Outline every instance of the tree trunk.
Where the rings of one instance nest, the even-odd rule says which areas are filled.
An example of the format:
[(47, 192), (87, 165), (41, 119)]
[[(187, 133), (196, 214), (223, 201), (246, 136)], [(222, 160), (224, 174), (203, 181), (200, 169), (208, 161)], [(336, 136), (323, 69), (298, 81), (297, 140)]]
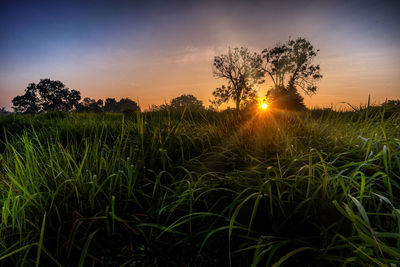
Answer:
[(240, 104), (240, 99), (237, 99), (236, 102), (236, 111), (239, 112)]

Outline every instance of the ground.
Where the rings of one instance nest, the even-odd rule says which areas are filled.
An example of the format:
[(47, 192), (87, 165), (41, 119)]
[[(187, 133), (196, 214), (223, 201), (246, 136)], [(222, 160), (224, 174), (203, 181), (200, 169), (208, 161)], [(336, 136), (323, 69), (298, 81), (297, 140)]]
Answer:
[(348, 264), (358, 266), (400, 264), (399, 238), (400, 116), (395, 112), (388, 117), (384, 110), (366, 108), (351, 112), (335, 112), (331, 110), (317, 110), (298, 113), (273, 110), (241, 114), (231, 111), (224, 112), (168, 110), (156, 112), (123, 114), (69, 114), (60, 112), (37, 115), (9, 115), (1, 117), (0, 170), (1, 240), (0, 263), (13, 265), (114, 266), (268, 266), (273, 265), (300, 266), (323, 266)]

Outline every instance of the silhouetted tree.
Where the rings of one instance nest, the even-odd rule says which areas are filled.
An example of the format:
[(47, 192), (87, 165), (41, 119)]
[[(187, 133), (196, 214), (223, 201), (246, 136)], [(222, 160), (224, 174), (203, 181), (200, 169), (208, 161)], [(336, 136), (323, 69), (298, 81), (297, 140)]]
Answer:
[(204, 107), (202, 101), (197, 99), (196, 97), (190, 94), (184, 94), (180, 96), (172, 99), (170, 103), (170, 107), (173, 108), (189, 108), (193, 110), (204, 109)]
[(36, 93), (37, 91), (36, 84), (34, 83), (30, 83), (25, 90), (25, 94), (21, 96), (17, 96), (12, 99), (13, 106), (12, 107), (16, 113), (27, 113), (31, 114), (38, 113), (41, 109), (39, 102), (40, 102), (38, 97)]
[(85, 97), (81, 103), (79, 103), (79, 108), (78, 106), (77, 111), (82, 112), (101, 112), (103, 109), (103, 100), (101, 99), (97, 100), (89, 98), (90, 97)]
[(69, 94), (67, 94), (66, 99), (65, 105), (66, 109), (67, 110), (71, 110), (75, 108), (76, 109), (78, 105), (81, 98), (80, 92), (76, 90), (71, 90)]
[(115, 98), (107, 98), (105, 102), (104, 109), (104, 111), (109, 112), (114, 112), (115, 109), (116, 111), (117, 104), (117, 100), (116, 102)]
[(103, 110), (107, 112), (118, 113), (122, 113), (128, 110), (131, 111), (135, 111), (140, 110), (140, 108), (136, 102), (128, 98), (123, 98), (119, 100), (121, 101), (117, 101), (113, 98), (107, 98), (104, 105)]
[(216, 99), (211, 102), (216, 105), (220, 105), (222, 103), (227, 102), (231, 99), (235, 101), (237, 111), (239, 110), (241, 101), (243, 101), (252, 98), (256, 95), (255, 85), (260, 84), (265, 81), (263, 80), (264, 72), (262, 66), (262, 60), (261, 55), (250, 51), (244, 47), (239, 48), (234, 48), (233, 50), (229, 49), (227, 54), (223, 54), (219, 56), (215, 56), (213, 66), (213, 73), (215, 77), (225, 79), (229, 82), (227, 86), (224, 85), (219, 88), (216, 88), (213, 94)]
[(6, 107), (2, 107), (1, 109), (0, 107), (0, 115), (4, 115), (9, 113), (11, 112), (9, 112), (4, 108)]
[[(70, 110), (73, 106), (77, 104), (80, 99), (80, 93), (74, 90), (72, 92), (67, 88), (65, 86), (62, 82), (58, 81), (54, 81), (49, 79), (41, 79), (39, 83), (36, 86), (38, 92), (40, 97), (40, 101), (41, 107), (43, 111), (62, 110)], [(69, 102), (72, 100), (72, 103)]]
[(81, 99), (80, 92), (75, 90), (68, 90), (63, 83), (59, 81), (55, 81), (48, 79), (41, 79), (38, 84), (30, 83), (25, 90), (25, 94), (21, 96), (17, 96), (12, 100), (14, 112), (23, 113), (34, 113), (50, 111), (57, 110), (63, 110), (68, 111), (72, 109), (77, 107), (80, 99)]
[(95, 100), (88, 97), (85, 97), (79, 104), (77, 110), (79, 112), (86, 112), (90, 111), (90, 109), (94, 104), (95, 106), (96, 101)]
[(96, 101), (96, 104), (94, 112), (99, 112), (103, 111), (103, 105), (104, 103), (102, 99), (100, 99)]
[(258, 108), (259, 104), (258, 98), (256, 96), (247, 99), (241, 103), (241, 109), (244, 110), (250, 110), (254, 111)]
[(275, 86), (267, 92), (266, 97), (268, 99), (270, 99), (271, 103), (272, 106), (284, 109), (295, 110), (302, 110), (306, 109), (306, 107), (304, 103), (304, 99), (298, 92), (295, 88), (291, 87), (287, 88), (288, 87), (279, 87)]
[(118, 109), (117, 107), (118, 112), (123, 112), (129, 110), (133, 111), (140, 110), (140, 108), (136, 102), (128, 98), (122, 98), (117, 104)]
[(83, 106), (88, 108), (91, 107), (95, 106), (96, 104), (96, 100), (94, 99), (88, 98), (90, 97), (85, 97), (82, 102), (82, 104)]
[(298, 91), (300, 89), (308, 95), (314, 94), (317, 90), (316, 82), (322, 78), (319, 65), (313, 65), (312, 62), (319, 50), (314, 48), (309, 41), (304, 38), (299, 38), (295, 40), (290, 39), (286, 42), (282, 44), (278, 44), (271, 49), (265, 49), (262, 53), (265, 64), (264, 69), (271, 79), (273, 83), (273, 88), (267, 93), (267, 97), (272, 98), (273, 104), (282, 108), (287, 108), (298, 109), (305, 108), (303, 98)]

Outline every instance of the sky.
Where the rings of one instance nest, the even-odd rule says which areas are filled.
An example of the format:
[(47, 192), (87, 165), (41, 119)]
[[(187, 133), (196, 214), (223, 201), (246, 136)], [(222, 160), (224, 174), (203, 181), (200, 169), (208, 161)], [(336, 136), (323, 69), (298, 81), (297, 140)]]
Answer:
[[(320, 64), (323, 78), (318, 85), (319, 91), (313, 97), (304, 96), (307, 107), (340, 107), (342, 101), (357, 105), (367, 102), (369, 94), (373, 103), (379, 103), (387, 99), (400, 99), (400, 1), (339, 0), (335, 1), (262, 1), (258, 0), (220, 1), (117, 1), (38, 1), (0, 0), (0, 106), (11, 110), (13, 96), (23, 94), (28, 84), (46, 78), (62, 81), (68, 88), (80, 90), (82, 97), (101, 98), (113, 97), (117, 99), (128, 97), (138, 102), (142, 109), (150, 108), (151, 104), (160, 105), (182, 94), (193, 94), (208, 106), (214, 89), (227, 82), (212, 76), (212, 65), (214, 56), (227, 52), (229, 48), (245, 46), (255, 51), (261, 51), (289, 38), (304, 37), (320, 50), (313, 63)], [(269, 79), (258, 88), (259, 96), (263, 96), (271, 86)]]

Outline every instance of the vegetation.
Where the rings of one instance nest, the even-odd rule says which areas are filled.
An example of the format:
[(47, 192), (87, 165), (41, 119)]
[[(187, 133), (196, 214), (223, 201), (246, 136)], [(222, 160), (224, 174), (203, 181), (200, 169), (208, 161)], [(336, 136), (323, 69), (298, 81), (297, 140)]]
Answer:
[(182, 111), (185, 109), (189, 109), (193, 111), (195, 111), (204, 110), (205, 108), (202, 101), (197, 99), (194, 95), (188, 94), (181, 94), (183, 95), (174, 98), (168, 103), (163, 104), (159, 106), (155, 105), (152, 106), (151, 110), (154, 111), (158, 111), (165, 110), (163, 111), (174, 109), (172, 110), (178, 111), (178, 110)]
[[(266, 77), (272, 80), (273, 86), (268, 92), (266, 97), (274, 106), (282, 109), (301, 110), (305, 109), (303, 98), (298, 92), (299, 88), (309, 96), (317, 91), (316, 82), (322, 78), (319, 65), (313, 65), (312, 62), (319, 50), (314, 48), (305, 38), (299, 38), (295, 40), (290, 39), (283, 44), (276, 44), (274, 48), (264, 50), (260, 53), (254, 52), (245, 47), (229, 49), (227, 54), (222, 54), (214, 57), (213, 68), (213, 75), (217, 78), (221, 78), (227, 81), (227, 85), (223, 85), (213, 91), (214, 100), (211, 101), (212, 109), (222, 104), (234, 100), (237, 112), (241, 108), (247, 109), (257, 103), (257, 86), (265, 81)], [(117, 102), (114, 98), (107, 98), (105, 102), (101, 99), (97, 100), (86, 97), (80, 103), (81, 97), (80, 92), (76, 90), (70, 90), (59, 80), (41, 79), (38, 84), (30, 83), (25, 90), (25, 95), (17, 96), (12, 100), (15, 113), (26, 113), (33, 114), (58, 110), (84, 112), (108, 112), (119, 113), (140, 110), (138, 104), (128, 98), (124, 98)], [(184, 94), (171, 100), (169, 104), (158, 106), (153, 106), (153, 110), (172, 108), (176, 109), (189, 108), (193, 110), (204, 108), (203, 103), (192, 95)]]
[(6, 107), (2, 107), (1, 109), (0, 107), (0, 115), (5, 115), (9, 113), (11, 112), (9, 112), (4, 108)]
[(16, 96), (12, 101), (14, 111), (20, 113), (32, 113), (30, 114), (58, 110), (71, 110), (77, 107), (79, 100), (81, 99), (80, 92), (76, 90), (69, 90), (61, 81), (54, 81), (47, 78), (45, 79), (41, 79), (38, 84), (30, 83), (25, 90), (25, 94), (21, 96)]
[(283, 109), (292, 109), (296, 110), (305, 109), (303, 98), (297, 90), (300, 90), (308, 95), (316, 93), (317, 89), (316, 82), (322, 78), (320, 71), (320, 66), (312, 64), (313, 59), (315, 58), (319, 50), (314, 48), (310, 42), (303, 38), (299, 38), (295, 40), (290, 39), (286, 42), (282, 44), (277, 44), (271, 49), (266, 49), (262, 52), (265, 65), (264, 69), (273, 83), (273, 87), (267, 93), (267, 98), (271, 99), (274, 106)]
[[(298, 38), (257, 54), (245, 48), (236, 48), (214, 58), (213, 72), (216, 77), (225, 79), (229, 84), (213, 91), (215, 105), (234, 100), (237, 109), (218, 112), (204, 108), (203, 103), (194, 96), (184, 94), (159, 107), (153, 106), (152, 112), (141, 112), (137, 103), (127, 98), (118, 101), (113, 98), (95, 100), (87, 97), (80, 102), (80, 91), (67, 89), (62, 82), (43, 79), (37, 84), (29, 84), (24, 95), (13, 98), (14, 110), (25, 115), (9, 115), (0, 117), (0, 207), (0, 264), (6, 266), (286, 266), (334, 266), (338, 265), (367, 266), (397, 266), (400, 262), (400, 105), (398, 100), (390, 100), (378, 107), (359, 107), (350, 112), (336, 112), (329, 109), (306, 111), (299, 89), (310, 95), (317, 91), (316, 83), (321, 77), (319, 65), (311, 64), (318, 51), (305, 38)], [(257, 103), (256, 86), (264, 81), (266, 74), (274, 83), (267, 96), (273, 103)]]
[(192, 110), (204, 109), (204, 107), (202, 101), (197, 99), (196, 97), (190, 94), (184, 94), (180, 96), (172, 99), (170, 105), (171, 108), (175, 108), (180, 109), (188, 108)]
[(227, 86), (224, 85), (219, 88), (216, 88), (213, 94), (215, 98), (212, 102), (215, 106), (232, 100), (235, 102), (237, 111), (239, 110), (241, 102), (254, 99), (256, 96), (256, 90), (255, 86), (263, 82), (264, 72), (262, 68), (262, 60), (261, 56), (255, 52), (251, 52), (248, 48), (242, 47), (240, 48), (234, 48), (233, 50), (229, 49), (227, 54), (223, 54), (219, 56), (215, 56), (213, 66), (213, 73), (215, 77), (227, 80), (228, 84)]
[(339, 113), (329, 110), (316, 110), (299, 113), (271, 111), (264, 113), (251, 113), (161, 110), (156, 112), (120, 114), (87, 114), (50, 113), (35, 115), (9, 115), (1, 117), (0, 170), (0, 264), (6, 266), (196, 266), (325, 266), (346, 265), (363, 266), (374, 265), (383, 266), (400, 264), (400, 200), (400, 117), (397, 111), (385, 119), (384, 108), (365, 107), (356, 111)]
[(309, 41), (304, 38), (298, 38), (295, 40), (289, 40), (283, 44), (279, 43), (270, 49), (264, 49), (261, 54), (251, 51), (245, 47), (230, 49), (227, 54), (223, 54), (214, 58), (213, 71), (214, 76), (218, 78), (222, 78), (228, 81), (228, 86), (223, 85), (219, 88), (216, 88), (213, 94), (215, 98), (212, 102), (213, 105), (217, 106), (230, 100), (234, 101), (236, 105), (236, 110), (239, 110), (241, 103), (246, 102), (241, 106), (246, 106), (250, 103), (254, 102), (257, 90), (256, 86), (263, 83), (266, 79), (270, 79), (273, 84), (272, 88), (267, 93), (266, 97), (274, 106), (282, 109), (299, 110), (304, 110), (305, 106), (303, 101), (303, 97), (299, 94), (299, 90), (309, 95), (316, 93), (317, 89), (317, 83), (322, 77), (319, 65), (314, 65), (313, 60), (319, 51)]
[(102, 112), (121, 113), (129, 111), (135, 111), (140, 110), (139, 105), (134, 101), (128, 98), (123, 98), (118, 101), (113, 98), (107, 98), (104, 104), (102, 99), (97, 100), (86, 97), (79, 105), (76, 111), (79, 112)]
[[(132, 111), (140, 110), (140, 108), (136, 102), (128, 98), (123, 98), (117, 101), (113, 98), (106, 98), (105, 105), (102, 99), (97, 100), (86, 97), (80, 103), (81, 93), (76, 90), (70, 90), (60, 81), (47, 79), (41, 79), (38, 84), (30, 83), (25, 90), (25, 94), (21, 96), (17, 96), (12, 100), (13, 108), (16, 113), (23, 113), (34, 114), (55, 111), (66, 111), (89, 112), (103, 112), (101, 111), (116, 113), (120, 113), (131, 110)], [(5, 108), (0, 108), (0, 114), (6, 114)]]

